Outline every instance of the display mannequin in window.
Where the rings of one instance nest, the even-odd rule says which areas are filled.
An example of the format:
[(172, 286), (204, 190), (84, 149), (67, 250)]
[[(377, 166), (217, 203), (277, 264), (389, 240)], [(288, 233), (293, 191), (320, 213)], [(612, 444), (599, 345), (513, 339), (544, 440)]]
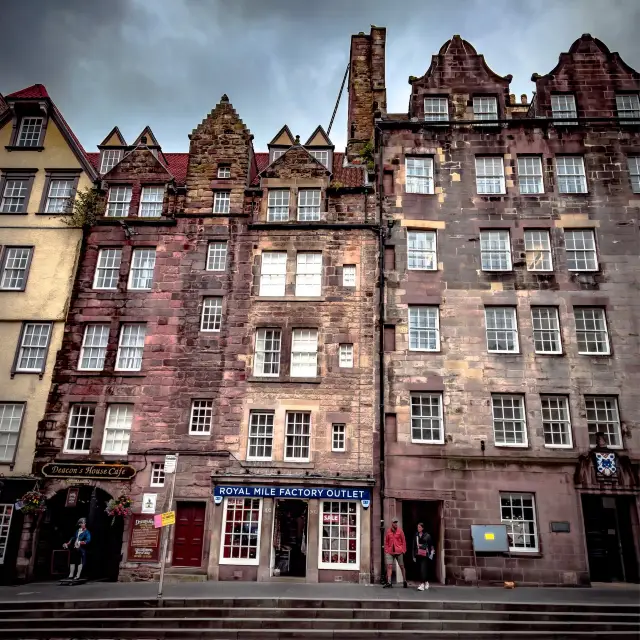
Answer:
[[(71, 555), (69, 580), (79, 580), (84, 566), (86, 565), (86, 546), (90, 543), (91, 539), (90, 533), (86, 527), (86, 518), (80, 518), (77, 523), (77, 528), (69, 541), (63, 544), (63, 548), (67, 549), (71, 548)], [(74, 572), (77, 565), (77, 572), (74, 577)]]

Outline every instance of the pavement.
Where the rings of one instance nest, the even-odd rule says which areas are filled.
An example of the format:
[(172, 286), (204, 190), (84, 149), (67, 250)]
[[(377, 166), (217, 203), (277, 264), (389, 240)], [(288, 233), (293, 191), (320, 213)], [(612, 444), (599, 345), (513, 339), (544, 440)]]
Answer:
[[(495, 587), (477, 587), (433, 585), (429, 591), (419, 592), (414, 588), (405, 589), (396, 585), (391, 589), (384, 589), (379, 585), (364, 586), (360, 585), (328, 583), (311, 584), (287, 582), (210, 582), (198, 582), (165, 584), (163, 599), (256, 598), (276, 598), (330, 600), (426, 600), (468, 603), (474, 602), (503, 603), (594, 604), (634, 604), (640, 606), (640, 585), (602, 586), (587, 588), (537, 588), (525, 587), (510, 589)], [(0, 602), (70, 600), (97, 600), (102, 601), (140, 599), (157, 599), (157, 582), (120, 583), (92, 582), (71, 587), (60, 586), (55, 582), (0, 587)]]

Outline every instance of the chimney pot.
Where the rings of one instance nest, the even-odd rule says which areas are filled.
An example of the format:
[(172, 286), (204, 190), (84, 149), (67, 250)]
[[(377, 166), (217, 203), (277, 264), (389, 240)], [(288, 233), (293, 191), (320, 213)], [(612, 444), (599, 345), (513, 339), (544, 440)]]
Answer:
[(528, 103), (527, 96), (527, 95), (528, 94), (524, 93), (522, 94), (521, 95), (521, 104), (523, 104), (523, 105)]

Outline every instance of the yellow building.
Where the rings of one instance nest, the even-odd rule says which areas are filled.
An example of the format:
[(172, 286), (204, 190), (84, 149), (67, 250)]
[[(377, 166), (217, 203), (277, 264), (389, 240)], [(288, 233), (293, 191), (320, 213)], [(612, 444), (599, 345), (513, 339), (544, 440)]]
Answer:
[(17, 562), (22, 529), (30, 526), (31, 517), (25, 517), (15, 504), (27, 492), (36, 488), (37, 478), (31, 475), (38, 422), (43, 418), (57, 352), (60, 347), (82, 239), (82, 231), (66, 225), (60, 214), (66, 210), (77, 192), (93, 183), (97, 175), (86, 153), (42, 85), (34, 85), (0, 99), (0, 475), (0, 582), (6, 583), (25, 578), (26, 567)]

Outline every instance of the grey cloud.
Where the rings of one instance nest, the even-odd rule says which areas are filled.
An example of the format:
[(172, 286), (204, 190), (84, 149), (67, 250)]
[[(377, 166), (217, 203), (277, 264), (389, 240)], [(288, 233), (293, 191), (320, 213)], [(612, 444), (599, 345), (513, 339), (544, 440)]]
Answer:
[[(295, 0), (153, 0), (111, 0), (104, 2), (35, 0), (7, 4), (0, 39), (0, 59), (4, 60), (1, 90), (5, 94), (37, 82), (44, 83), (85, 146), (93, 150), (113, 125), (117, 124), (130, 141), (149, 123), (166, 151), (186, 151), (190, 132), (214, 106), (225, 92), (256, 137), (256, 147), (261, 150), (284, 123), (304, 138), (319, 124), (327, 126), (347, 63), (351, 33), (369, 30), (371, 23), (387, 27), (387, 85), (389, 110), (406, 111), (409, 91), (408, 75), (422, 75), (442, 43), (457, 32), (470, 41), (498, 74), (513, 74), (512, 93), (532, 93), (531, 72), (546, 73), (555, 66), (559, 54), (584, 32), (592, 32), (636, 68), (640, 68), (640, 49), (635, 31), (640, 21), (640, 4), (635, 0), (545, 0), (466, 0), (446, 4), (422, 0), (394, 3), (387, 0), (324, 0), (320, 3)], [(346, 135), (346, 93), (331, 134), (336, 145), (344, 146)]]

